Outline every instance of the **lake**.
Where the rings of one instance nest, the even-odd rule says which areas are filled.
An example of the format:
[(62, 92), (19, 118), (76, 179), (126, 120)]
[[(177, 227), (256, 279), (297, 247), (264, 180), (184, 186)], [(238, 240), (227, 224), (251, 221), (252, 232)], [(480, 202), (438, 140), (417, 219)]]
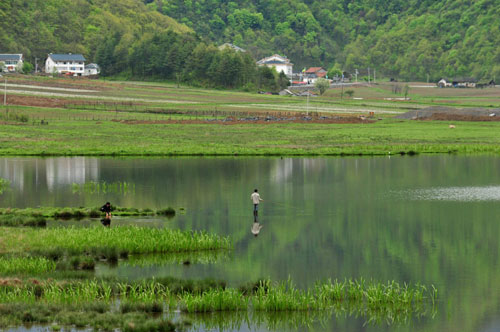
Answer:
[[(113, 224), (137, 223), (148, 226), (201, 230), (231, 236), (235, 250), (215, 254), (135, 257), (114, 267), (99, 265), (94, 273), (98, 276), (114, 275), (134, 279), (156, 276), (171, 276), (194, 279), (207, 278), (223, 279), (233, 286), (268, 277), (274, 280), (292, 279), (298, 287), (309, 287), (319, 280), (355, 278), (385, 282), (390, 280), (436, 286), (439, 291), (439, 301), (436, 314), (413, 318), (406, 324), (387, 326), (385, 322), (369, 323), (346, 313), (319, 315), (310, 330), (378, 331), (500, 331), (500, 245), (500, 157), (439, 155), (408, 157), (290, 158), (87, 158), (0, 158), (0, 176), (11, 181), (9, 189), (0, 194), (0, 207), (73, 206), (100, 206), (107, 201), (119, 206), (159, 208), (173, 206), (179, 213), (171, 220), (148, 218), (114, 218)], [(195, 328), (207, 330), (222, 328), (229, 331), (305, 330), (303, 313), (241, 317), (237, 314), (192, 318)], [(262, 198), (258, 219), (263, 228), (256, 238), (251, 232), (254, 219), (250, 195), (257, 187)], [(64, 222), (97, 226), (98, 221)]]

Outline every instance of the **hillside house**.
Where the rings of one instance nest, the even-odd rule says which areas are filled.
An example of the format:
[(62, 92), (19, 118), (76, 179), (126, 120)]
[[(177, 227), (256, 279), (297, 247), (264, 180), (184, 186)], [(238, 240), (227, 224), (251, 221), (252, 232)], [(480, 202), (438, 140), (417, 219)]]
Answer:
[(24, 58), (22, 54), (0, 54), (0, 62), (3, 63), (3, 71), (6, 72), (16, 72), (21, 70), (23, 65), (23, 60)]
[(90, 64), (85, 66), (84, 71), (84, 76), (91, 76), (98, 75), (100, 72), (100, 68), (97, 64), (93, 63)]
[(327, 76), (327, 72), (324, 68), (320, 67), (311, 67), (304, 72), (303, 73), (303, 81), (308, 83), (310, 84), (314, 84), (318, 78), (324, 78)]
[(292, 77), (293, 69), (293, 65), (288, 58), (276, 54), (273, 55), (262, 59), (257, 62), (257, 65), (262, 66), (266, 66), (270, 68), (275, 68), (278, 73), (283, 72), (286, 76), (290, 78)]
[(452, 83), (447, 79), (442, 78), (438, 83), (437, 82), (438, 87), (443, 88), (448, 87), (452, 87)]
[(473, 78), (467, 78), (453, 79), (451, 80), (442, 78), (438, 83), (437, 82), (438, 87), (444, 88), (443, 87), (465, 88), (472, 88), (476, 87), (477, 80)]
[(70, 54), (49, 54), (45, 64), (45, 72), (50, 74), (54, 73), (61, 74), (67, 74), (75, 76), (80, 76), (84, 75), (85, 61), (87, 60), (80, 54)]

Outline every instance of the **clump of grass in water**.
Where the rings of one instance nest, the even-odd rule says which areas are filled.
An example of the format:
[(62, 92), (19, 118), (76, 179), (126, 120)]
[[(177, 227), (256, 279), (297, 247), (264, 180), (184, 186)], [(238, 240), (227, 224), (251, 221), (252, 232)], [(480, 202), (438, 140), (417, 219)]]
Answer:
[(233, 311), (248, 310), (249, 298), (244, 296), (242, 293), (234, 289), (212, 289), (199, 294), (195, 294), (185, 293), (180, 296), (181, 306), (182, 310), (189, 313), (202, 312), (229, 311)]
[(0, 257), (0, 275), (29, 274), (39, 274), (54, 271), (56, 267), (56, 263), (53, 261), (46, 258), (40, 257), (14, 257), (12, 258)]
[[(97, 218), (101, 217), (102, 213), (98, 208), (67, 208), (45, 207), (31, 209), (33, 208), (22, 209), (0, 208), (0, 215), (22, 216), (27, 217), (40, 217), (67, 220), (68, 219)], [(154, 215), (171, 217), (175, 216), (176, 212), (174, 208), (170, 207), (164, 209), (154, 210), (147, 208), (143, 209), (119, 207), (112, 206), (112, 213), (116, 216), (156, 216)]]
[(159, 313), (164, 311), (166, 307), (174, 308), (179, 307), (184, 311), (190, 313), (203, 313), (227, 311), (247, 311), (251, 308), (255, 312), (308, 312), (329, 311), (355, 314), (367, 318), (369, 322), (406, 322), (413, 317), (426, 315), (427, 306), (432, 300), (433, 310), (438, 291), (434, 288), (430, 291), (422, 286), (400, 285), (394, 282), (383, 284), (360, 281), (329, 282), (321, 283), (308, 290), (296, 289), (291, 281), (273, 284), (269, 280), (263, 281), (256, 291), (245, 296), (240, 290), (216, 286), (199, 292), (191, 292), (185, 291), (179, 294), (173, 293), (169, 285), (153, 280), (131, 283), (119, 283), (91, 280), (69, 282), (35, 281), (24, 282), (13, 279), (0, 282), (0, 303), (16, 303), (56, 305), (69, 304), (110, 306), (115, 300), (120, 299), (120, 309), (121, 313), (140, 312)]
[(43, 256), (48, 256), (54, 252), (60, 256), (65, 253), (72, 255), (79, 255), (87, 253), (100, 252), (104, 250), (114, 251), (120, 256), (126, 254), (181, 252), (221, 249), (231, 249), (231, 244), (229, 238), (210, 234), (203, 232), (194, 232), (177, 230), (140, 227), (136, 226), (117, 226), (109, 229), (104, 227), (78, 228), (74, 227), (37, 229), (27, 228), (19, 229), (5, 228), (0, 236), (0, 240), (5, 243), (5, 250), (12, 253), (27, 252), (36, 253)]
[(48, 224), (45, 218), (41, 216), (25, 216), (5, 214), (6, 215), (0, 215), (0, 226), (19, 227), (44, 227)]

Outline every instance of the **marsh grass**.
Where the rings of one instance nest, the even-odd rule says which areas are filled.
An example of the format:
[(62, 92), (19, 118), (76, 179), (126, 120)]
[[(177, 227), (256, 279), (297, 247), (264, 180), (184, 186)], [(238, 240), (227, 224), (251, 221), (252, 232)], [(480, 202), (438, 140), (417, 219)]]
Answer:
[[(87, 208), (83, 207), (77, 208), (73, 208), (43, 207), (38, 208), (28, 208), (24, 209), (10, 208), (0, 208), (0, 225), (3, 219), (8, 220), (15, 217), (19, 218), (18, 220), (22, 220), (21, 218), (34, 219), (49, 218), (62, 220), (90, 218), (98, 218), (103, 215), (99, 208)], [(162, 209), (154, 210), (147, 208), (142, 209), (121, 207), (113, 207), (112, 210), (113, 215), (118, 216), (162, 216), (171, 217), (175, 216), (176, 212), (174, 208), (170, 207)], [(15, 226), (16, 224), (11, 225)]]
[(1, 215), (0, 213), (0, 226), (17, 227), (44, 227), (47, 225), (47, 221), (45, 217), (41, 216), (29, 216), (15, 215), (7, 214)]
[(56, 268), (56, 263), (53, 261), (43, 257), (0, 257), (0, 275), (4, 276), (9, 275), (36, 274), (40, 274), (54, 271)]
[(113, 259), (117, 257), (125, 257), (129, 254), (183, 252), (220, 249), (231, 249), (230, 238), (213, 235), (203, 232), (196, 232), (176, 230), (161, 228), (150, 228), (134, 226), (118, 226), (113, 228), (96, 227), (84, 228), (68, 227), (36, 229), (30, 228), (15, 229), (11, 228), (4, 228), (0, 238), (5, 243), (4, 252), (11, 253), (29, 252), (35, 255), (50, 257), (54, 259), (66, 255), (70, 256), (87, 254), (94, 255), (102, 254)]
[(244, 296), (242, 293), (234, 289), (211, 289), (200, 294), (183, 293), (180, 297), (180, 303), (181, 310), (190, 313), (203, 312), (228, 311), (237, 311), (248, 310), (249, 298)]
[(54, 304), (36, 303), (30, 304), (22, 303), (12, 304), (8, 306), (0, 306), (0, 328), (5, 328), (13, 326), (32, 325), (47, 325), (51, 324), (51, 329), (55, 331), (60, 330), (64, 327), (71, 327), (71, 329), (90, 329), (98, 331), (111, 331), (115, 330), (128, 331), (176, 331), (181, 327), (181, 323), (175, 323), (163, 317), (154, 317), (149, 312), (138, 310), (125, 313), (114, 311), (108, 303), (100, 302), (92, 303), (76, 303)]
[[(431, 291), (420, 285), (412, 286), (400, 285), (395, 282), (384, 284), (352, 280), (319, 283), (313, 288), (305, 290), (297, 289), (290, 280), (285, 282), (273, 283), (268, 280), (260, 282), (260, 287), (254, 292), (245, 294), (240, 290), (215, 284), (199, 286), (195, 289), (175, 289), (171, 280), (145, 280), (137, 282), (116, 282), (100, 280), (63, 281), (56, 282), (52, 280), (41, 281), (33, 280), (5, 279), (0, 282), (0, 313), (8, 314), (8, 309), (23, 303), (23, 308), (39, 308), (34, 311), (30, 309), (25, 311), (24, 315), (16, 316), (24, 322), (43, 323), (40, 313), (53, 310), (48, 316), (54, 316), (57, 323), (65, 325), (69, 322), (82, 327), (92, 324), (85, 315), (79, 316), (78, 321), (60, 317), (58, 312), (70, 308), (77, 308), (81, 312), (92, 312), (105, 313), (117, 311), (122, 315), (137, 314), (165, 314), (178, 308), (186, 314), (203, 313), (213, 315), (203, 317), (214, 317), (213, 321), (203, 319), (203, 324), (222, 326), (234, 326), (249, 320), (248, 315), (252, 314), (258, 324), (263, 323), (269, 327), (276, 328), (309, 326), (314, 322), (333, 315), (340, 317), (351, 316), (363, 317), (368, 324), (392, 323), (407, 323), (414, 318), (435, 314), (435, 301), (437, 297), (437, 290), (433, 287)], [(217, 314), (223, 312), (231, 313), (231, 319), (221, 320)]]

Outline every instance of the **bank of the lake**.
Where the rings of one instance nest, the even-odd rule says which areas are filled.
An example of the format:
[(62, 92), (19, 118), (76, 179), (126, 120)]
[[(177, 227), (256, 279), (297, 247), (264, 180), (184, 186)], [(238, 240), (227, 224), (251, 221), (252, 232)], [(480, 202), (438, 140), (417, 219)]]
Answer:
[(264, 156), (268, 155), (285, 156), (370, 155), (454, 153), (463, 154), (500, 154), (500, 122), (454, 122), (455, 128), (449, 129), (450, 121), (413, 121), (386, 118), (358, 124), (285, 123), (263, 124), (224, 124), (218, 123), (196, 124), (132, 123), (113, 121), (89, 121), (69, 120), (53, 121), (49, 125), (15, 124), (3, 124), (0, 134), (0, 155), (7, 156), (194, 156), (200, 155), (215, 156), (243, 155), (252, 156)]

